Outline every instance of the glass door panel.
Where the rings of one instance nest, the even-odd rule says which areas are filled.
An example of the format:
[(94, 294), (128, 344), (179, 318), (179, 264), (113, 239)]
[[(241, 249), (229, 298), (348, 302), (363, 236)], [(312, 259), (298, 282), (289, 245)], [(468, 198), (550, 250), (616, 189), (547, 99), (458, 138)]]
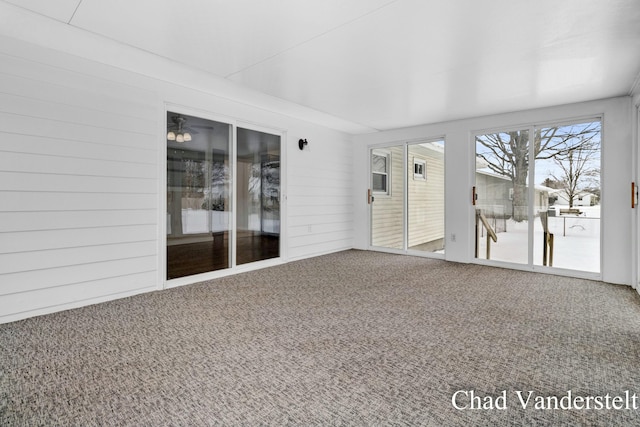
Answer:
[[(476, 258), (537, 266), (600, 273), (600, 218), (601, 120), (574, 123), (532, 127), (528, 130), (484, 134), (476, 136), (476, 202), (475, 206), (476, 234)], [(531, 132), (534, 136), (534, 143), (529, 143)]]
[(371, 213), (371, 246), (404, 250), (404, 144), (381, 149), (371, 149), (371, 190), (372, 194)]
[(435, 140), (416, 143), (405, 143), (382, 148), (375, 148), (370, 151), (371, 215), (371, 246), (406, 251), (414, 251), (444, 254), (445, 241), (444, 140)]
[(476, 151), (475, 180), (475, 225), (476, 229), (475, 256), (479, 259), (488, 259), (513, 263), (527, 264), (529, 248), (529, 194), (528, 190), (529, 174), (529, 130), (517, 130), (516, 131), (493, 133), (475, 136)]
[(429, 142), (407, 144), (407, 215), (408, 249), (426, 252), (444, 253), (445, 241), (445, 227), (444, 156), (444, 140)]
[(229, 191), (230, 179), (229, 153), (230, 149), (230, 125), (205, 119), (167, 111), (167, 278), (172, 279), (222, 269), (229, 267), (230, 207)]
[(243, 264), (273, 258), (280, 257), (280, 136), (243, 128), (237, 128), (237, 175), (236, 246), (236, 264)]
[(534, 236), (534, 265), (538, 265), (593, 272), (600, 272), (600, 174), (601, 152), (601, 122), (597, 120), (584, 123), (542, 127), (535, 129), (536, 141), (535, 179), (536, 185), (536, 200)]

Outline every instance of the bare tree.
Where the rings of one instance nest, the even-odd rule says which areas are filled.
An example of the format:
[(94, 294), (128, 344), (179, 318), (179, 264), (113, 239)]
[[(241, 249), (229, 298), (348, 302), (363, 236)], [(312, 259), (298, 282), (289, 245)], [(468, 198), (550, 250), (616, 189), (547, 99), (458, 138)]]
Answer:
[(566, 152), (558, 155), (553, 158), (561, 173), (557, 175), (552, 174), (553, 178), (562, 184), (562, 189), (566, 192), (570, 208), (573, 207), (575, 200), (584, 189), (586, 185), (591, 184), (595, 181), (599, 182), (600, 170), (595, 164), (594, 160), (599, 159), (600, 147), (600, 141), (591, 140), (587, 140), (583, 137), (580, 141)]
[[(529, 161), (530, 139), (528, 130), (514, 131), (480, 135), (476, 137), (476, 156), (485, 161), (489, 170), (499, 175), (507, 177), (513, 182), (513, 205), (512, 218), (519, 222), (527, 219), (527, 185), (529, 169)], [(600, 122), (594, 122), (581, 124), (540, 128), (535, 128), (533, 155), (536, 160), (552, 159), (558, 156), (566, 156), (574, 147), (576, 141), (587, 143), (599, 135), (600, 127)]]

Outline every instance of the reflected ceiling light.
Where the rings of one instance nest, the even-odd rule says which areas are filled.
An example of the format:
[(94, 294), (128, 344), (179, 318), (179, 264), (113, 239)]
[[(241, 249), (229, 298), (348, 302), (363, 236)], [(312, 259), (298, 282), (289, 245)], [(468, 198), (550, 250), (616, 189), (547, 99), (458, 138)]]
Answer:
[(189, 129), (184, 126), (187, 121), (187, 118), (180, 116), (172, 116), (172, 124), (168, 124), (168, 129), (176, 129), (174, 130), (168, 130), (166, 137), (168, 141), (175, 141), (179, 143), (188, 142), (192, 140), (191, 133), (186, 130)]

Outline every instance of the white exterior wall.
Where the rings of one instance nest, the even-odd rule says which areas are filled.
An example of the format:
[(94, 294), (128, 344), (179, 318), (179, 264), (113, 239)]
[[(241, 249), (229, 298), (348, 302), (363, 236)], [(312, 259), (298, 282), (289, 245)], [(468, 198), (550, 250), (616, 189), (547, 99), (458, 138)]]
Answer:
[[(191, 112), (241, 126), (257, 126), (283, 134), (282, 227), (284, 262), (353, 247), (352, 149), (350, 135), (291, 117), (287, 104), (271, 109), (264, 97), (215, 78), (123, 46), (115, 50), (140, 72), (133, 72), (42, 46), (46, 40), (32, 40), (34, 25), (46, 25), (61, 48), (94, 54), (101, 46), (91, 35), (48, 21), (25, 23), (22, 14), (8, 31), (12, 36), (0, 35), (0, 215), (0, 323), (158, 289), (165, 287), (165, 183), (166, 169), (165, 108), (178, 106)], [(179, 284), (230, 273), (216, 272), (182, 280)], [(303, 152), (298, 149), (298, 140), (305, 137), (310, 143)]]
[(153, 92), (61, 68), (21, 56), (6, 39), (2, 39), (0, 58), (0, 247), (0, 321), (52, 310), (59, 306), (94, 300), (114, 294), (126, 295), (157, 288), (157, 222), (158, 192), (157, 99)]
[[(368, 147), (372, 145), (444, 136), (445, 141), (446, 241), (445, 259), (453, 261), (467, 263), (473, 261), (473, 208), (471, 201), (474, 167), (474, 145), (471, 136), (474, 131), (492, 130), (519, 125), (552, 123), (565, 120), (603, 116), (602, 179), (602, 280), (613, 283), (632, 285), (633, 281), (632, 265), (638, 261), (631, 255), (634, 244), (630, 227), (635, 225), (634, 212), (630, 209), (629, 189), (634, 169), (631, 102), (630, 96), (609, 99), (449, 122), (400, 129), (354, 137), (354, 191), (356, 195), (355, 216), (361, 218), (369, 218), (365, 196), (368, 186), (368, 168), (367, 161)], [(356, 222), (354, 247), (362, 249), (368, 248), (369, 222)], [(452, 239), (454, 233), (457, 239)]]

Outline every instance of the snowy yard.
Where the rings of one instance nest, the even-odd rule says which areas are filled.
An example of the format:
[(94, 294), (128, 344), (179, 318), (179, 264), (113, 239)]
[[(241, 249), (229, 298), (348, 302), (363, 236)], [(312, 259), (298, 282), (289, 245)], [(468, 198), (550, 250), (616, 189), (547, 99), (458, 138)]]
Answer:
[[(600, 207), (579, 207), (582, 215), (549, 216), (549, 231), (554, 234), (554, 244), (553, 267), (593, 272), (600, 272)], [(490, 259), (508, 262), (527, 264), (528, 260), (528, 221), (518, 223), (512, 220), (507, 220), (506, 232), (497, 233), (498, 242), (491, 242), (490, 253)], [(543, 228), (540, 219), (536, 218), (534, 224), (533, 259), (534, 265), (543, 265)], [(486, 234), (483, 229), (480, 239), (479, 258), (486, 259)]]

